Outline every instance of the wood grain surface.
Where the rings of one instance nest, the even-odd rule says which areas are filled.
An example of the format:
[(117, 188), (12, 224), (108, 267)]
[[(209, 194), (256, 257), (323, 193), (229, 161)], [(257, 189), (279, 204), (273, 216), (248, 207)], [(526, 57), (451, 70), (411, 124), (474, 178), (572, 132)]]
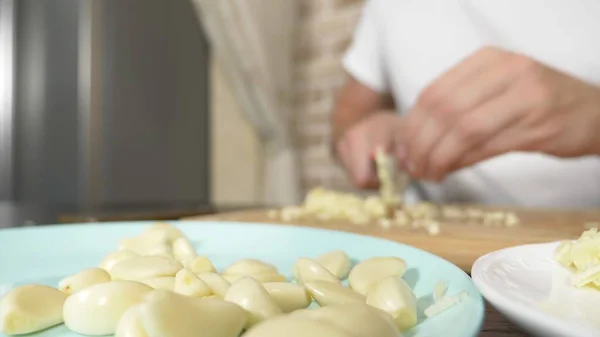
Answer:
[(267, 210), (251, 210), (185, 218), (181, 220), (209, 220), (271, 223), (287, 225), (297, 225), (318, 228), (332, 229), (379, 237), (407, 244), (425, 250), (442, 257), (455, 264), (469, 273), (473, 262), (481, 256), (496, 250), (517, 245), (555, 241), (578, 237), (586, 228), (584, 224), (590, 222), (600, 222), (600, 211), (556, 211), (513, 209), (501, 209), (505, 211), (511, 211), (516, 213), (520, 220), (520, 224), (514, 227), (486, 226), (479, 224), (457, 223), (441, 223), (440, 234), (431, 237), (424, 229), (414, 229), (407, 227), (393, 227), (386, 230), (376, 224), (362, 225), (356, 225), (346, 222), (329, 222), (305, 221), (283, 222), (279, 220), (269, 218)]

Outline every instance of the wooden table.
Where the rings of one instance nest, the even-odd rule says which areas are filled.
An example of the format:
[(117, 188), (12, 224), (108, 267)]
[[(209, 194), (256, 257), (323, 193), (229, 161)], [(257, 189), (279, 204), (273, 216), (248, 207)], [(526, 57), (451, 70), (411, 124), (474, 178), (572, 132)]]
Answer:
[(486, 315), (483, 327), (479, 337), (521, 337), (530, 336), (518, 327), (510, 322), (501, 314), (488, 303), (486, 301)]
[[(325, 228), (375, 236), (408, 244), (429, 251), (450, 261), (469, 273), (473, 263), (478, 257), (495, 250), (516, 245), (554, 241), (578, 237), (586, 228), (586, 223), (600, 222), (600, 211), (557, 211), (522, 209), (501, 209), (517, 213), (521, 221), (520, 225), (511, 228), (501, 227), (484, 227), (480, 225), (453, 223), (442, 223), (440, 235), (430, 236), (425, 231), (406, 228), (395, 228), (384, 230), (375, 224), (360, 226), (338, 222), (295, 221), (290, 223), (286, 223), (268, 216), (268, 210), (254, 210), (186, 218), (182, 220), (208, 220), (276, 223), (284, 225), (297, 225), (316, 228)], [(486, 318), (480, 336), (485, 337), (518, 337), (529, 335), (510, 322), (486, 302)]]

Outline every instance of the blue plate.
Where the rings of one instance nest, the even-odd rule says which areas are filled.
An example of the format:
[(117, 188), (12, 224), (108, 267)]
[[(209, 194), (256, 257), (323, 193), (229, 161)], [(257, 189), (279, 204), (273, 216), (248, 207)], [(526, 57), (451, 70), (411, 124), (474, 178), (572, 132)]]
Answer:
[[(195, 246), (199, 254), (208, 256), (218, 270), (241, 258), (255, 258), (274, 264), (284, 275), (291, 276), (291, 268), (298, 257), (314, 257), (334, 249), (343, 249), (356, 261), (376, 256), (397, 256), (406, 260), (409, 267), (404, 278), (412, 287), (418, 299), (420, 314), (432, 301), (431, 294), (436, 283), (441, 280), (448, 284), (448, 295), (466, 291), (469, 297), (461, 303), (431, 318), (421, 317), (418, 326), (407, 332), (405, 336), (450, 337), (463, 337), (478, 336), (484, 317), (484, 304), (481, 296), (468, 276), (456, 266), (441, 258), (421, 250), (405, 245), (372, 237), (334, 231), (312, 229), (300, 227), (228, 222), (187, 222), (171, 222), (185, 233)], [(0, 230), (0, 296), (15, 286), (29, 283), (44, 284), (56, 287), (61, 278), (98, 264), (105, 255), (115, 250), (120, 239), (138, 234), (153, 222), (115, 222), (111, 223), (81, 224), (21, 228)], [(29, 336), (59, 337), (78, 336), (61, 325)]]

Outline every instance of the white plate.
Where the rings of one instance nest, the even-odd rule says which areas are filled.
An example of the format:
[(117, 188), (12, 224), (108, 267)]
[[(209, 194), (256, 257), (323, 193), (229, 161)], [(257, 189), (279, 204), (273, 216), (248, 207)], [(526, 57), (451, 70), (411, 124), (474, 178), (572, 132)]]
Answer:
[(577, 289), (570, 285), (570, 272), (554, 261), (553, 255), (558, 243), (549, 243), (518, 246), (493, 252), (478, 259), (473, 266), (472, 275), (475, 284), (486, 299), (509, 319), (529, 332), (537, 336), (585, 337), (600, 336), (600, 291), (588, 289)]

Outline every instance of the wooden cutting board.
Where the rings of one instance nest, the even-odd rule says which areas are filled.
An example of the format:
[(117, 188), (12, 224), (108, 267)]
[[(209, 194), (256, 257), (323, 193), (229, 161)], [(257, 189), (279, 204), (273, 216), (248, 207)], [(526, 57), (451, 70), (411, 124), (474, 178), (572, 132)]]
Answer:
[(376, 224), (366, 225), (355, 225), (350, 223), (338, 222), (299, 221), (287, 223), (268, 217), (268, 210), (251, 210), (213, 215), (189, 217), (181, 220), (204, 220), (255, 222), (305, 226), (309, 227), (331, 229), (379, 237), (407, 244), (425, 250), (449, 260), (467, 272), (470, 272), (472, 265), (477, 258), (490, 252), (500, 249), (517, 245), (548, 242), (576, 238), (586, 229), (585, 224), (591, 222), (600, 222), (600, 211), (560, 211), (521, 209), (496, 209), (486, 208), (486, 210), (497, 210), (514, 212), (520, 219), (520, 224), (514, 227), (488, 227), (478, 224), (456, 223), (441, 223), (440, 232), (437, 236), (431, 236), (423, 229), (418, 229), (395, 227), (385, 230)]

